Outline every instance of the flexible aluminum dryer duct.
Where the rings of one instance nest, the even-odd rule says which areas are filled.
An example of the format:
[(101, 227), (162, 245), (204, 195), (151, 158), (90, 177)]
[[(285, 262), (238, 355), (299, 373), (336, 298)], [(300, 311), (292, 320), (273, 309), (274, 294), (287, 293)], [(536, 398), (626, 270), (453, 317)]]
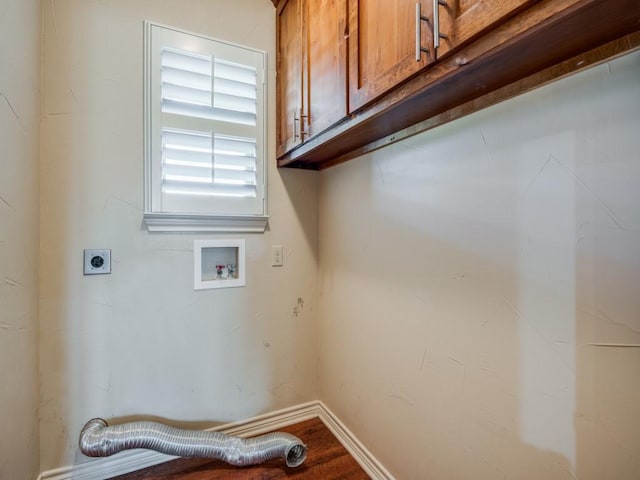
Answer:
[(184, 430), (153, 422), (142, 421), (110, 426), (103, 419), (95, 418), (86, 423), (80, 435), (79, 445), (83, 454), (93, 457), (109, 456), (124, 450), (140, 448), (149, 449), (162, 453), (177, 456), (219, 459), (235, 466), (255, 465), (274, 458), (284, 458), (289, 468), (301, 465), (306, 458), (306, 447), (299, 438), (289, 434), (280, 432), (270, 433), (251, 438), (245, 439), (219, 432)]

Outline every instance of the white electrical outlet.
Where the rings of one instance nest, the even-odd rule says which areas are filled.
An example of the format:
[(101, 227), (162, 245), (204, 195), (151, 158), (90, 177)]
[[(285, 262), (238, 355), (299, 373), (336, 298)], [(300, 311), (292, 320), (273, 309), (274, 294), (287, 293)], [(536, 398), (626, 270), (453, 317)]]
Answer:
[(273, 245), (272, 248), (272, 266), (283, 266), (283, 246), (281, 245)]
[(84, 249), (84, 275), (111, 274), (111, 250), (107, 249)]

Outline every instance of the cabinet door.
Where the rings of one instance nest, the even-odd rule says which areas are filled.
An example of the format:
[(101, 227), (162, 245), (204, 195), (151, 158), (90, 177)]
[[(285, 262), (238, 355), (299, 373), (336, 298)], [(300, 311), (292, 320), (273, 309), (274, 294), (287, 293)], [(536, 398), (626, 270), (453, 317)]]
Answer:
[[(349, 106), (351, 112), (373, 100), (418, 72), (434, 60), (432, 31), (429, 23), (420, 20), (416, 13), (416, 6), (420, 4), (420, 15), (426, 18), (432, 18), (432, 0), (349, 0)], [(420, 45), (417, 46), (416, 38), (418, 34), (417, 25), (420, 25)], [(427, 52), (418, 52), (421, 45)]]
[(306, 22), (308, 75), (307, 87), (305, 91), (305, 113), (309, 116), (305, 118), (306, 132), (305, 139), (320, 133), (345, 117), (347, 113), (346, 32), (347, 9), (346, 0), (307, 0)]
[(304, 64), (303, 19), (302, 15), (304, 4), (303, 0), (288, 0), (278, 11), (278, 32), (277, 36), (278, 62), (278, 75), (277, 79), (278, 91), (278, 155), (283, 154), (301, 142), (301, 126), (300, 122), (303, 103), (303, 69)]
[(440, 39), (440, 44), (437, 50), (438, 59), (476, 36), (491, 28), (527, 7), (533, 4), (538, 0), (445, 0), (438, 4), (439, 30), (444, 36)]

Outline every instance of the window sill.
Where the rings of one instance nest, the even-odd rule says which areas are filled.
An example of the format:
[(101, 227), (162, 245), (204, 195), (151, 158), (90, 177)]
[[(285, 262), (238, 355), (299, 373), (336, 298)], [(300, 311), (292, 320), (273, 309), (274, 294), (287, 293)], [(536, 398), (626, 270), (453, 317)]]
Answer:
[(223, 216), (199, 215), (160, 213), (152, 213), (148, 212), (144, 214), (144, 220), (148, 228), (149, 232), (188, 232), (193, 233), (204, 232), (227, 233), (262, 233), (265, 231), (269, 216)]

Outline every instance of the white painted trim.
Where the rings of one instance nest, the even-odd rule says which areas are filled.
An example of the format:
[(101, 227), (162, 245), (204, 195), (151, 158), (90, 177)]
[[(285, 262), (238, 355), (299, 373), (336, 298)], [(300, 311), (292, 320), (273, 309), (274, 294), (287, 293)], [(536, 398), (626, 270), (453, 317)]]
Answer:
[(223, 431), (228, 434), (235, 435), (242, 437), (249, 437), (262, 434), (281, 428), (313, 419), (318, 417), (318, 401), (313, 401), (307, 403), (263, 415), (246, 421), (233, 424), (228, 424)]
[[(267, 128), (268, 116), (267, 55), (265, 51), (197, 34), (145, 20), (143, 24), (144, 40), (144, 61), (143, 76), (144, 82), (143, 101), (144, 129), (144, 180), (143, 185), (144, 221), (149, 232), (171, 232), (194, 233), (202, 232), (221, 233), (264, 233), (268, 220), (268, 175)], [(226, 51), (225, 59), (256, 67), (256, 123), (255, 127), (256, 153), (256, 194), (255, 198), (193, 197), (187, 201), (184, 195), (177, 205), (172, 206), (162, 205), (161, 172), (160, 131), (165, 124), (159, 107), (161, 98), (160, 68), (154, 68), (154, 62), (158, 61), (161, 48), (165, 46), (181, 47), (183, 41), (192, 46), (194, 41), (200, 44), (200, 53), (213, 54), (222, 48)], [(217, 214), (207, 213), (214, 203)], [(214, 120), (200, 119), (212, 127)], [(251, 59), (245, 58), (248, 53)]]
[[(315, 418), (319, 418), (336, 437), (373, 480), (396, 480), (328, 408), (320, 400), (307, 403), (265, 414), (240, 422), (231, 423), (212, 428), (211, 431), (218, 431), (242, 437), (251, 437)], [(109, 457), (91, 460), (84, 463), (60, 468), (43, 472), (38, 476), (38, 480), (99, 480), (125, 474), (178, 458), (146, 450), (132, 450)]]
[(144, 212), (144, 221), (147, 227), (150, 232), (203, 232), (226, 233), (264, 233), (269, 217), (256, 215), (217, 215), (177, 214)]
[(393, 476), (337, 417), (323, 402), (318, 401), (319, 414), (319, 418), (336, 437), (360, 465), (366, 473), (370, 476), (372, 480), (395, 480)]
[(132, 450), (110, 457), (90, 460), (85, 463), (80, 464), (43, 472), (39, 477), (39, 480), (102, 480), (142, 469), (177, 458), (151, 451), (143, 450)]
[[(246, 270), (245, 239), (206, 239), (204, 240), (194, 240), (194, 290), (213, 289), (219, 288), (242, 287), (246, 286)], [(203, 249), (228, 248), (234, 249), (235, 254), (224, 257), (215, 256), (215, 262), (208, 265), (209, 275), (214, 276), (217, 268), (216, 265), (222, 263), (224, 267), (227, 262), (235, 264), (236, 272), (234, 276), (230, 278), (222, 278), (222, 273), (219, 278), (215, 277), (210, 279), (204, 279), (203, 270)]]

